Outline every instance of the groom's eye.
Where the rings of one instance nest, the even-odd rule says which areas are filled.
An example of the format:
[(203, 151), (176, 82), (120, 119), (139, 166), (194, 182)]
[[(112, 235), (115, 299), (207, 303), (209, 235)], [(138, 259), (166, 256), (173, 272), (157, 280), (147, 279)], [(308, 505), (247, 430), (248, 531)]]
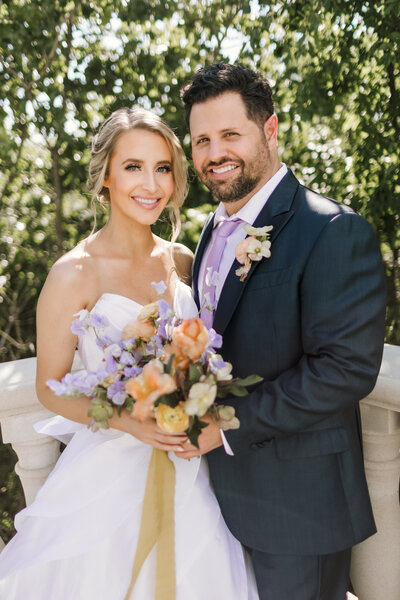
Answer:
[(196, 142), (196, 146), (197, 145), (204, 143), (208, 141), (208, 138), (204, 137), (203, 138), (199, 138)]

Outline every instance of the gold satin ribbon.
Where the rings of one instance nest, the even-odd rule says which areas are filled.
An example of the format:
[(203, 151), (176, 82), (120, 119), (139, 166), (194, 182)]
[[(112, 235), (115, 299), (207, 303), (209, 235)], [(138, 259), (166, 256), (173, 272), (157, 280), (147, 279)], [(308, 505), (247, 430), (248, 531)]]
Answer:
[(143, 564), (154, 545), (157, 544), (156, 557), (156, 581), (155, 600), (175, 600), (176, 594), (175, 567), (175, 536), (174, 507), (175, 477), (175, 468), (166, 451), (153, 448), (152, 454), (148, 471), (142, 513), (141, 523), (131, 580), (125, 600), (128, 600)]

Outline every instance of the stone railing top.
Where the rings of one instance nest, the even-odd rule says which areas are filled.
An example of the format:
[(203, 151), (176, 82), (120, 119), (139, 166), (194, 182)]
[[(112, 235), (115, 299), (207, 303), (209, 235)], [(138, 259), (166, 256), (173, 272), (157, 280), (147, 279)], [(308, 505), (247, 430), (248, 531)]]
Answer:
[[(26, 412), (30, 406), (37, 405), (36, 394), (31, 391), (35, 389), (36, 365), (36, 357), (21, 359), (0, 364), (0, 416), (6, 416), (9, 414), (15, 414), (19, 412)], [(73, 370), (82, 367), (78, 354), (76, 354), (73, 365)]]
[[(31, 393), (35, 385), (36, 358), (29, 358), (0, 364), (0, 415), (6, 416), (12, 413), (25, 412), (29, 407), (37, 403), (36, 395)], [(400, 413), (400, 346), (385, 344), (381, 369), (376, 386), (369, 396), (363, 401)], [(79, 357), (76, 353), (73, 369), (77, 369), (82, 367)]]
[(385, 344), (382, 362), (376, 386), (367, 398), (362, 401), (365, 402), (400, 413), (400, 346)]

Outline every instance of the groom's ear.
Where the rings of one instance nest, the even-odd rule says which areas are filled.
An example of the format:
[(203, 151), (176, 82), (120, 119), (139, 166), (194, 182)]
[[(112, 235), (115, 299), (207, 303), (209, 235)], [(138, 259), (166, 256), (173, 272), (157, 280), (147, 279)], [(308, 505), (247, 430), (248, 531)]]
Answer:
[(270, 150), (277, 150), (277, 138), (278, 120), (276, 114), (272, 114), (265, 122), (263, 128), (267, 143)]

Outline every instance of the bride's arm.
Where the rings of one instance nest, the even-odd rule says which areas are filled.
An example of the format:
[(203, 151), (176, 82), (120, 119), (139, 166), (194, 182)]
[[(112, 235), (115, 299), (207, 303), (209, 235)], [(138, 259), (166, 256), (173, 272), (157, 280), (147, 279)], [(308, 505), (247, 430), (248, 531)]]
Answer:
[[(69, 398), (56, 396), (45, 383), (50, 379), (60, 379), (71, 370), (78, 338), (69, 330), (75, 313), (86, 307), (87, 301), (85, 295), (86, 285), (79, 266), (72, 260), (64, 258), (52, 268), (40, 295), (37, 308), (37, 365), (36, 390), (40, 402), (51, 411), (77, 422), (87, 424), (90, 420), (88, 413), (91, 403), (89, 397)], [(115, 412), (113, 417), (109, 420), (111, 427), (129, 433), (142, 441), (160, 449), (177, 451), (181, 450), (180, 442), (186, 441), (186, 436), (174, 436), (163, 433), (157, 426), (153, 419), (140, 423), (124, 410), (120, 416)]]

